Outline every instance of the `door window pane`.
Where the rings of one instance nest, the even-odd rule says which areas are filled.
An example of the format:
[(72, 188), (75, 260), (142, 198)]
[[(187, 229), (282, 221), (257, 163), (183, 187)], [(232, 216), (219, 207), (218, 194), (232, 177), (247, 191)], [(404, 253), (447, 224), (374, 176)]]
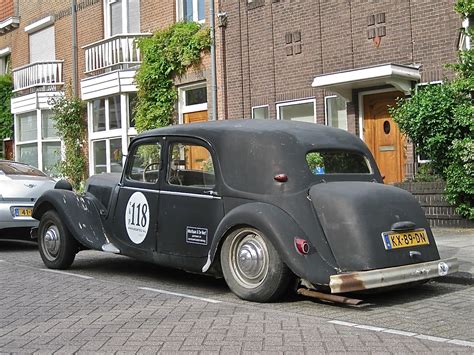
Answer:
[(111, 139), (110, 142), (110, 157), (111, 167), (110, 171), (113, 172), (121, 172), (122, 170), (122, 143), (121, 138), (117, 138), (119, 139)]
[(93, 118), (93, 130), (94, 132), (103, 131), (105, 130), (105, 100), (103, 99), (97, 99), (92, 102), (93, 108), (92, 112)]
[(262, 107), (256, 107), (252, 108), (252, 118), (255, 119), (268, 119), (269, 111), (269, 110), (268, 106), (264, 106)]
[(43, 163), (43, 171), (50, 175), (56, 175), (58, 172), (57, 168), (57, 164), (61, 159), (61, 142), (44, 142), (42, 147)]
[(19, 115), (18, 114), (18, 119), (19, 141), (21, 142), (33, 140), (37, 140), (37, 128), (36, 111), (33, 112)]
[(97, 141), (93, 142), (93, 146), (94, 166), (94, 173), (97, 174), (104, 173), (107, 171), (106, 158), (106, 142), (105, 140), (103, 141)]
[(55, 123), (53, 119), (53, 115), (52, 111), (48, 110), (45, 110), (41, 112), (42, 120), (42, 137), (43, 139), (52, 138), (56, 138), (58, 137), (58, 133), (55, 127)]
[(140, 33), (140, 1), (138, 0), (128, 0), (128, 22), (129, 26), (128, 31), (130, 33)]
[(133, 153), (130, 156), (131, 164), (127, 173), (127, 178), (131, 180), (154, 183), (158, 181), (161, 158), (161, 147), (159, 143), (146, 143), (148, 144), (143, 144), (135, 148)]
[(22, 162), (31, 165), (35, 167), (38, 167), (38, 147), (36, 143), (34, 144), (30, 144), (22, 145), (18, 146), (19, 158), (18, 157), (19, 162)]
[(326, 97), (326, 111), (327, 123), (329, 126), (342, 129), (347, 130), (347, 113), (346, 102), (343, 98), (335, 96), (337, 97)]
[(110, 4), (111, 30), (111, 35), (114, 36), (114, 35), (123, 33), (122, 18), (122, 1), (120, 0), (116, 0), (116, 1)]
[(185, 104), (186, 106), (199, 104), (206, 103), (207, 103), (207, 89), (206, 87), (203, 87), (199, 88), (189, 89), (185, 91)]
[(205, 147), (192, 144), (173, 144), (171, 149), (170, 160), (168, 175), (168, 183), (172, 185), (179, 185), (206, 188), (213, 187), (215, 183), (214, 166), (211, 154)]
[(108, 99), (109, 105), (109, 129), (114, 129), (121, 128), (121, 107), (120, 96), (113, 96), (115, 97), (111, 97)]
[(279, 119), (290, 120), (308, 122), (314, 123), (314, 102), (307, 102), (305, 103), (301, 103), (293, 104), (289, 105), (279, 106)]

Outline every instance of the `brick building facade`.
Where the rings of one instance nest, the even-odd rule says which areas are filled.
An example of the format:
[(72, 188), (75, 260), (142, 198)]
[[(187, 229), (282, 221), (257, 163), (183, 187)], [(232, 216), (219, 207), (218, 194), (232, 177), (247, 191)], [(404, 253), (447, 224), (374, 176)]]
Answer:
[[(137, 134), (133, 126), (132, 107), (137, 88), (134, 81), (134, 76), (141, 59), (135, 40), (183, 19), (191, 19), (205, 24), (208, 20), (204, 0), (196, 0), (186, 8), (189, 2), (172, 0), (163, 1), (157, 6), (156, 0), (77, 0), (74, 13), (71, 0), (34, 1), (17, 0), (0, 0), (0, 60), (10, 63), (14, 81), (14, 96), (12, 100), (12, 113), (14, 117), (14, 159), (32, 164), (47, 172), (52, 173), (64, 147), (54, 128), (51, 111), (52, 98), (62, 95), (69, 85), (87, 104), (89, 166), (90, 174), (121, 171), (123, 160), (131, 137)], [(209, 56), (203, 58), (203, 64), (200, 70), (193, 70), (176, 82), (179, 88), (180, 98), (188, 92), (196, 92), (200, 100), (189, 106), (182, 99), (177, 104), (177, 115), (176, 120), (180, 122), (207, 119), (207, 101), (209, 81)], [(5, 65), (0, 67), (2, 73), (9, 69)], [(73, 13), (77, 24), (73, 28)]]
[(228, 118), (247, 117), (261, 118), (294, 119), (327, 124), (346, 129), (362, 138), (368, 144), (388, 182), (400, 181), (412, 172), (416, 162), (411, 145), (400, 135), (396, 126), (389, 116), (385, 106), (393, 104), (396, 97), (406, 95), (416, 84), (440, 81), (453, 75), (443, 65), (456, 61), (458, 30), (462, 21), (454, 10), (454, 1), (435, 2), (428, 0), (335, 1), (261, 0), (236, 1), (222, 0), (221, 11), (226, 13), (227, 27), (221, 29), (225, 34), (225, 82)]
[[(372, 1), (338, 0), (216, 0), (217, 119), (258, 118), (301, 120), (338, 127), (356, 134), (369, 145), (388, 182), (400, 181), (412, 174), (417, 159), (410, 144), (400, 134), (397, 127), (388, 115), (387, 108), (397, 97), (405, 95), (417, 84), (440, 81), (452, 74), (443, 64), (455, 62), (461, 18), (453, 11), (454, 0), (439, 2), (427, 0)], [(136, 134), (131, 117), (131, 108), (137, 90), (133, 78), (141, 59), (134, 43), (135, 39), (170, 25), (178, 20), (187, 19), (209, 25), (209, 0), (169, 0), (157, 2), (153, 0), (77, 0), (77, 26), (73, 31), (71, 0), (0, 0), (0, 73), (11, 62), (15, 84), (12, 112), (15, 116), (15, 159), (31, 163), (46, 171), (50, 170), (59, 157), (61, 143), (52, 125), (49, 97), (60, 95), (77, 75), (76, 92), (87, 104), (89, 163), (90, 173), (120, 171), (130, 138)], [(200, 70), (192, 70), (176, 81), (179, 97), (176, 107), (176, 122), (183, 123), (209, 119), (211, 107), (210, 56), (206, 55)], [(76, 41), (77, 64), (74, 68), (74, 30)]]

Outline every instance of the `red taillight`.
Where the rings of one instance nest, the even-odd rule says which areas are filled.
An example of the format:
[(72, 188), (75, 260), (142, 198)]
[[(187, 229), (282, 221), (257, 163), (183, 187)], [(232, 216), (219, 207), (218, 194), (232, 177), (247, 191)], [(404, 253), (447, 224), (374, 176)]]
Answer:
[(287, 182), (288, 180), (288, 176), (285, 174), (278, 174), (274, 176), (274, 180), (275, 180), (279, 182)]
[(309, 244), (306, 240), (299, 238), (295, 238), (294, 241), (296, 250), (302, 255), (307, 255), (309, 252), (309, 248), (310, 250)]

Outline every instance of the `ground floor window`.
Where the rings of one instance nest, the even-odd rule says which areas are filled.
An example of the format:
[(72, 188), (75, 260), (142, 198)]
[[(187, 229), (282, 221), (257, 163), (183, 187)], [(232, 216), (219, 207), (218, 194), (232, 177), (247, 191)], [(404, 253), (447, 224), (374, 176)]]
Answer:
[(315, 107), (316, 109), (315, 99), (308, 99), (304, 100), (281, 103), (277, 104), (277, 119), (299, 121), (315, 123), (316, 121), (316, 114)]
[(329, 126), (346, 130), (348, 129), (347, 116), (347, 107), (345, 99), (335, 95), (333, 96), (329, 96), (325, 97), (325, 104), (326, 124)]
[(252, 107), (252, 118), (255, 119), (268, 119), (269, 117), (269, 109), (268, 105), (264, 105), (262, 106), (258, 106)]
[(88, 102), (89, 152), (89, 168), (90, 174), (96, 174), (114, 172), (121, 172), (123, 168), (124, 156), (127, 152), (130, 139), (137, 134), (134, 125), (133, 111), (136, 100), (136, 93), (132, 92), (108, 97), (95, 99)]
[(53, 113), (49, 110), (36, 110), (15, 115), (15, 139), (16, 143), (15, 148), (15, 160), (26, 163), (38, 168), (48, 174), (54, 176), (58, 174), (58, 164), (61, 159), (61, 141), (54, 126)]

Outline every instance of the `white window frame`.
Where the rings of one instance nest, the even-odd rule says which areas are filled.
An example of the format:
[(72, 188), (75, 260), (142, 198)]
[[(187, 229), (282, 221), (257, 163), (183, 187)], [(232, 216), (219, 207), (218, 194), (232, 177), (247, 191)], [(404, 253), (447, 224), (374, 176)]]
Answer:
[[(176, 21), (184, 21), (183, 7), (182, 5), (183, 1), (187, 1), (185, 0), (176, 0), (176, 7), (177, 11), (176, 16)], [(199, 23), (205, 23), (206, 14), (205, 10), (204, 19), (199, 21), (198, 16), (198, 0), (192, 0), (193, 2), (193, 21)]]
[[(327, 126), (332, 127), (334, 127), (329, 124), (328, 113), (328, 99), (333, 98), (340, 98), (344, 100), (346, 104), (346, 120), (348, 121), (347, 113), (347, 101), (344, 97), (337, 95), (329, 95), (324, 97), (324, 106), (325, 124)], [(340, 127), (335, 127), (338, 128)], [(347, 125), (348, 123), (347, 121)]]
[[(111, 14), (110, 5), (117, 2), (119, 0), (104, 0), (104, 32), (105, 38), (111, 37)], [(135, 33), (128, 33), (129, 24), (128, 7), (128, 3), (126, 0), (122, 0), (121, 4), (122, 6), (122, 34), (137, 34)], [(140, 15), (141, 13), (141, 7), (140, 9)], [(141, 20), (140, 22), (140, 28), (141, 26)], [(119, 35), (118, 33), (114, 35)]]
[[(43, 143), (61, 143), (61, 159), (64, 159), (64, 143), (59, 137), (55, 138), (47, 138), (43, 139), (42, 134), (42, 111), (50, 111), (50, 108), (46, 108), (44, 109), (38, 109), (31, 111), (27, 111), (15, 114), (14, 117), (15, 133), (14, 131), (15, 141), (15, 148), (14, 146), (15, 157), (20, 157), (19, 152), (19, 148), (24, 145), (36, 144), (37, 148), (37, 152), (38, 164), (37, 168), (42, 171), (44, 170), (43, 161)], [(36, 140), (20, 141), (20, 130), (16, 127), (19, 127), (19, 115), (35, 112), (36, 118)]]
[(185, 85), (178, 88), (178, 114), (179, 124), (184, 124), (184, 114), (189, 113), (201, 111), (208, 111), (208, 102), (194, 105), (186, 105), (185, 98), (185, 92), (189, 90), (205, 87), (207, 87), (207, 82), (200, 82), (198, 83), (194, 83), (189, 85)]
[(309, 103), (313, 103), (314, 108), (313, 117), (313, 123), (317, 123), (316, 110), (316, 99), (314, 98), (310, 98), (308, 99), (304, 99), (292, 101), (288, 101), (277, 103), (276, 102), (277, 119), (281, 121), (280, 112), (280, 107), (297, 105), (302, 104)]
[[(130, 92), (120, 93), (122, 94), (95, 98), (87, 103), (88, 129), (89, 161), (89, 171), (90, 175), (94, 174), (95, 161), (94, 159), (93, 142), (104, 140), (106, 141), (106, 172), (111, 172), (110, 149), (110, 139), (121, 139), (122, 145), (122, 168), (125, 163), (125, 157), (128, 153), (128, 147), (129, 139), (137, 135), (137, 131), (134, 127), (130, 127), (129, 122), (130, 122), (128, 109), (129, 105), (129, 96)], [(105, 121), (106, 129), (103, 131), (93, 132), (93, 101), (98, 100), (96, 99), (105, 100)], [(120, 96), (121, 118), (121, 128), (109, 129), (109, 121), (110, 117), (109, 106), (109, 98), (113, 96)]]
[[(267, 107), (269, 111), (269, 105), (267, 104), (268, 105), (264, 105), (252, 106), (251, 111), (251, 117), (252, 119), (256, 119), (255, 117), (254, 110), (256, 109), (263, 108)], [(267, 119), (269, 118), (268, 116)]]
[(6, 64), (8, 64), (7, 59), (11, 53), (11, 51), (10, 47), (8, 47), (0, 49), (0, 75), (6, 74), (11, 68)]

